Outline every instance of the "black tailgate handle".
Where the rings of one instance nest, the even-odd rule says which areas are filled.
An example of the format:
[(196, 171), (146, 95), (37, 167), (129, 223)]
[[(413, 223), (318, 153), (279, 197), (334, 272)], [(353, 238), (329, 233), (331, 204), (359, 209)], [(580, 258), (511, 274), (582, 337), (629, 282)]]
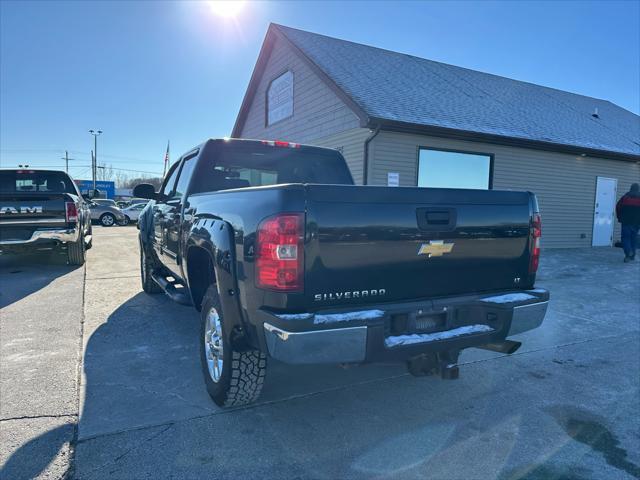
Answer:
[(419, 229), (430, 231), (450, 231), (456, 228), (457, 213), (455, 208), (443, 207), (427, 207), (416, 209), (417, 222)]

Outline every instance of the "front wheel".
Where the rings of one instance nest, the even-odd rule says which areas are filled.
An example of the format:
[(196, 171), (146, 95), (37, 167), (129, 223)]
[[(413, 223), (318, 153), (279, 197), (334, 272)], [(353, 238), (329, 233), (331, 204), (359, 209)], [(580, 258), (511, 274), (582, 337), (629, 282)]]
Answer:
[(224, 318), (216, 286), (212, 284), (207, 291), (203, 300), (201, 314), (201, 331), (200, 336), (201, 364), (207, 391), (216, 404), (223, 407), (238, 406), (244, 405), (254, 402), (260, 395), (266, 374), (266, 368), (267, 360), (266, 355), (258, 350), (235, 351), (226, 339)]
[(116, 222), (116, 219), (114, 215), (110, 213), (104, 213), (100, 218), (100, 222), (102, 226), (109, 227), (113, 226)]

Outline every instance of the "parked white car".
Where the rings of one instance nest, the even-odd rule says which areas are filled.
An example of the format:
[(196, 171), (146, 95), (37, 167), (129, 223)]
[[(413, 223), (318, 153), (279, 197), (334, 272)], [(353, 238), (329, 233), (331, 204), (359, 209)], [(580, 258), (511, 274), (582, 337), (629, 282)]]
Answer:
[(121, 224), (126, 225), (132, 222), (137, 222), (140, 214), (142, 210), (146, 207), (147, 203), (138, 203), (122, 209), (122, 213), (126, 216), (125, 217)]

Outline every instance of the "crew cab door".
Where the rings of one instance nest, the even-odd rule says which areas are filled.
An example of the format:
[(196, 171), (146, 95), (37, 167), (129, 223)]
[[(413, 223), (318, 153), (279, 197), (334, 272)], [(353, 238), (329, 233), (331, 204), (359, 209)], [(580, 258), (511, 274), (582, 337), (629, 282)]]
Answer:
[(158, 197), (153, 207), (153, 247), (159, 259), (164, 263), (163, 255), (164, 243), (164, 231), (166, 226), (165, 222), (166, 214), (172, 207), (166, 203), (172, 196), (178, 175), (180, 161), (176, 161), (170, 169), (168, 174), (159, 192)]
[(196, 161), (196, 153), (191, 153), (184, 157), (180, 166), (176, 184), (174, 189), (166, 203), (167, 208), (164, 210), (163, 227), (163, 248), (164, 262), (165, 266), (175, 274), (177, 278), (182, 278), (181, 268), (180, 266), (182, 262), (180, 241), (182, 230), (182, 215), (185, 204), (187, 190)]

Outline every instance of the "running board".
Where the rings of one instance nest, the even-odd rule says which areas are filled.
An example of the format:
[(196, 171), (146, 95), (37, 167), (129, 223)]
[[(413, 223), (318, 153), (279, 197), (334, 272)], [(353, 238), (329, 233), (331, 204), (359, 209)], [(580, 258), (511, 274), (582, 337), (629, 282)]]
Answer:
[(172, 300), (183, 305), (187, 305), (188, 306), (192, 305), (190, 297), (184, 287), (181, 289), (176, 288), (177, 282), (170, 282), (167, 278), (156, 272), (152, 272), (151, 275), (152, 279), (157, 283)]

